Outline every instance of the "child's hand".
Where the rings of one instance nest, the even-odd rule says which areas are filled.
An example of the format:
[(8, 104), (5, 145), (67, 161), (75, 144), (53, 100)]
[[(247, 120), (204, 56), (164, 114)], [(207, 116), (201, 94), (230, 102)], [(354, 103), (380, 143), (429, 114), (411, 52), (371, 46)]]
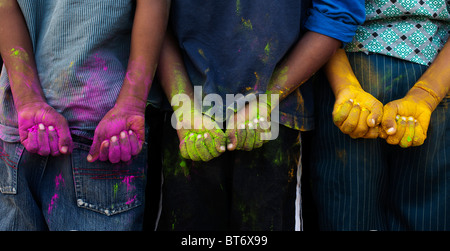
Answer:
[(432, 110), (425, 102), (422, 102), (407, 95), (401, 99), (393, 101), (385, 105), (384, 110), (384, 114), (382, 120), (382, 126), (387, 135), (386, 141), (390, 144), (398, 144), (404, 148), (412, 146), (418, 146), (423, 144), (426, 137)]
[(72, 140), (68, 124), (65, 118), (45, 102), (36, 102), (23, 105), (18, 109), (18, 128), (21, 142), (30, 153), (36, 153), (42, 156), (46, 156), (50, 155), (55, 156), (62, 154), (70, 153), (72, 150)]
[(332, 115), (334, 124), (344, 133), (353, 138), (377, 138), (380, 134), (378, 125), (382, 122), (381, 121), (383, 114), (383, 104), (370, 94), (359, 88), (349, 87), (342, 90), (336, 94), (336, 99)]
[(145, 117), (144, 112), (136, 111), (127, 107), (117, 105), (105, 115), (96, 128), (92, 145), (89, 152), (87, 159), (89, 162), (93, 162), (97, 160), (104, 161), (108, 160), (112, 163), (117, 163), (121, 161), (126, 162), (130, 160), (134, 156), (139, 154), (145, 139)]
[(227, 123), (227, 129), (226, 133), (227, 137), (228, 150), (243, 150), (250, 151), (263, 145), (263, 143), (267, 142), (267, 139), (261, 137), (264, 134), (268, 135), (270, 132), (270, 112), (271, 110), (269, 105), (263, 102), (259, 102), (255, 100), (246, 104), (246, 106), (234, 114), (232, 122)]
[(187, 112), (183, 113), (183, 120), (177, 123), (177, 132), (180, 142), (180, 152), (183, 158), (195, 161), (208, 161), (221, 155), (225, 150), (225, 143), (226, 141), (225, 134), (211, 118), (196, 111)]

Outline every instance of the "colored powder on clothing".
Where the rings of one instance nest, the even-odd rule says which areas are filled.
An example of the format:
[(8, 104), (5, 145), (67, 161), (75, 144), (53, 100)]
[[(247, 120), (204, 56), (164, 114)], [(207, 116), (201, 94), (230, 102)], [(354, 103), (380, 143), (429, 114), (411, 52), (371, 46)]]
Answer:
[(56, 192), (51, 199), (50, 203), (48, 207), (47, 213), (50, 214), (51, 214), (53, 210), (56, 206), (56, 202), (59, 197), (59, 196)]
[(249, 30), (253, 30), (253, 28), (252, 24), (250, 20), (246, 20), (243, 18), (241, 18), (242, 23), (244, 27), (245, 28)]
[(134, 186), (131, 185), (132, 181), (137, 177), (130, 175), (132, 176), (127, 176), (121, 181), (126, 184), (127, 189), (127, 193), (128, 192), (133, 189), (134, 189)]
[(270, 42), (268, 42), (265, 47), (264, 49), (266, 56), (269, 56), (270, 52), (270, 48), (271, 48)]
[(113, 187), (114, 194), (114, 198), (116, 198), (118, 190), (118, 184), (116, 184), (118, 183), (114, 184), (114, 189)]

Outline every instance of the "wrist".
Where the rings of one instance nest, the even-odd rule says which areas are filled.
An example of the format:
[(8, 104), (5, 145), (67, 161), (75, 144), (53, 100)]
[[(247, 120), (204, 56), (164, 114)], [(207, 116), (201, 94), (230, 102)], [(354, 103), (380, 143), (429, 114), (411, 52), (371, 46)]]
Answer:
[(364, 91), (363, 89), (356, 78), (355, 79), (351, 78), (348, 78), (337, 81), (336, 80), (336, 84), (332, 84), (332, 82), (329, 83), (331, 83), (333, 88), (332, 88), (335, 95), (336, 96), (344, 92), (355, 92)]
[(144, 100), (134, 97), (129, 96), (127, 97), (120, 97), (116, 100), (115, 107), (118, 108), (124, 109), (133, 113), (135, 113), (144, 114), (147, 102)]
[(31, 96), (21, 97), (16, 97), (15, 95), (14, 101), (15, 107), (18, 112), (26, 108), (33, 107), (39, 107), (48, 106), (47, 102), (43, 99), (45, 98), (35, 96), (33, 95), (29, 95)]
[(418, 83), (412, 87), (406, 95), (406, 97), (412, 99), (414, 102), (418, 103), (422, 103), (426, 105), (431, 111), (435, 111), (434, 110), (440, 102), (441, 98), (431, 89), (424, 85), (420, 83)]

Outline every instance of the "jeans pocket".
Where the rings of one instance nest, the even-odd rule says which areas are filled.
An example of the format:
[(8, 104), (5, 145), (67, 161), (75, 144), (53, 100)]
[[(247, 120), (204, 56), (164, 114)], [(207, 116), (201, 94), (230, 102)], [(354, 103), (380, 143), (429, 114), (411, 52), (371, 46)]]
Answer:
[(24, 149), (23, 145), (20, 143), (10, 143), (0, 140), (0, 192), (4, 194), (17, 194), (17, 175), (18, 163), (20, 159), (22, 153)]
[(139, 206), (143, 204), (145, 193), (147, 166), (147, 143), (144, 143), (141, 153), (126, 163), (121, 162), (114, 164), (107, 162), (98, 161), (91, 163), (86, 160), (90, 146), (78, 143), (74, 143), (74, 149), (72, 155), (72, 166), (77, 203), (79, 207), (95, 211), (104, 214), (108, 216), (120, 213)]

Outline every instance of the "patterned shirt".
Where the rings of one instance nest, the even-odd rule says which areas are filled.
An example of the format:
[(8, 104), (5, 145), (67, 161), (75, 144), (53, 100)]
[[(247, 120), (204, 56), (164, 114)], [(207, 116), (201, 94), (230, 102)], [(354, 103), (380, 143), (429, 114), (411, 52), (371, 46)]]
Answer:
[(346, 51), (351, 52), (372, 52), (391, 56), (424, 65), (430, 65), (433, 61), (448, 39), (450, 32), (450, 1), (446, 0), (421, 0), (417, 1), (409, 0), (366, 0), (365, 4), (366, 12), (366, 20), (363, 25), (359, 27), (352, 42), (346, 45)]

